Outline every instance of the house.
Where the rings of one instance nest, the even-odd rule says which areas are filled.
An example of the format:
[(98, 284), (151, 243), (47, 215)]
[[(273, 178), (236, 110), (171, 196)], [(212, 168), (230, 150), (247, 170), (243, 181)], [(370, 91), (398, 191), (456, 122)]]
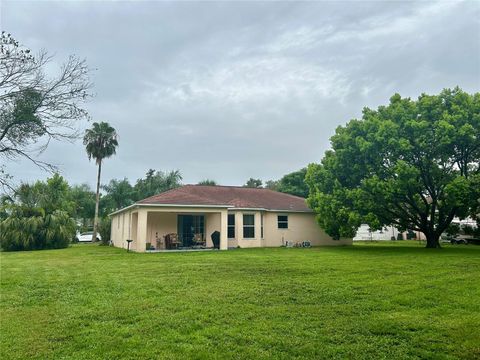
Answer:
[(113, 246), (127, 248), (127, 239), (133, 240), (130, 245), (131, 249), (140, 252), (150, 249), (161, 250), (183, 248), (210, 248), (215, 245), (212, 238), (219, 238), (219, 249), (224, 250), (229, 248), (266, 247), (292, 246), (307, 241), (313, 246), (324, 245), (345, 245), (353, 243), (351, 239), (332, 240), (318, 225), (313, 212), (307, 205), (304, 198), (266, 189), (224, 186), (186, 185), (145, 199), (111, 214), (112, 223), (111, 238)]

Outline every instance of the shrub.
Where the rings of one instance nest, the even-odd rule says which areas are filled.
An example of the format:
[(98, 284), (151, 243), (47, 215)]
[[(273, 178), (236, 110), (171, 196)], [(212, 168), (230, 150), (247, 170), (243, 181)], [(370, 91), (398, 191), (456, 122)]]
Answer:
[(101, 244), (104, 245), (108, 245), (110, 244), (111, 226), (111, 219), (108, 217), (99, 218), (98, 231), (101, 237)]
[(28, 208), (16, 206), (11, 208), (11, 212), (7, 218), (0, 222), (0, 247), (5, 251), (31, 250), (63, 248), (68, 247), (70, 241), (74, 238), (76, 225), (74, 221), (65, 211), (55, 211), (51, 214), (46, 215), (42, 208)]

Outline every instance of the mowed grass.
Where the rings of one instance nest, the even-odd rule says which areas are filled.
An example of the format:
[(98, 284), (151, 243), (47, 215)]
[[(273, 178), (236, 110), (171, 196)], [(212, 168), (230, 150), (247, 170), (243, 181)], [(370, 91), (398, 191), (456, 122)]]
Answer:
[(447, 246), (440, 250), (429, 250), (410, 242), (356, 244), (350, 247), (299, 249), (244, 249), (222, 252), (135, 254), (114, 248), (80, 244), (67, 249), (16, 253), (1, 253), (1, 359), (186, 359), (272, 359), (314, 358), (389, 359), (423, 358), (427, 359), (480, 358), (480, 246)]

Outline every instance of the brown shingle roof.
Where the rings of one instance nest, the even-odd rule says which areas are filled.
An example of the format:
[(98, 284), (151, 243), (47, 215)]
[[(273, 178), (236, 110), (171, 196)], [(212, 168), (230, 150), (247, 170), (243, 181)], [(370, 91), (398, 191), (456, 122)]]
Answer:
[(154, 204), (189, 205), (221, 205), (230, 206), (236, 208), (261, 208), (269, 210), (298, 211), (312, 212), (306, 204), (304, 198), (299, 197), (266, 189), (226, 186), (185, 185), (150, 197), (136, 203), (145, 205)]

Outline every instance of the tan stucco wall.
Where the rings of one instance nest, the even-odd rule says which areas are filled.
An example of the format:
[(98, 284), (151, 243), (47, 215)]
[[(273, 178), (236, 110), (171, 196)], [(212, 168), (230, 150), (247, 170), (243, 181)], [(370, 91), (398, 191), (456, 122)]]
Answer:
[(219, 213), (215, 214), (206, 214), (205, 217), (205, 229), (206, 245), (209, 247), (213, 246), (213, 243), (211, 239), (211, 234), (215, 231), (221, 231), (221, 217)]
[(177, 233), (177, 213), (172, 213), (148, 212), (147, 233), (147, 242), (150, 242), (156, 248), (156, 236), (158, 235), (159, 238), (161, 238), (167, 234), (172, 233)]
[[(131, 230), (130, 223), (132, 219), (132, 212), (126, 210), (125, 212), (112, 216), (111, 239), (114, 246), (119, 247), (127, 248), (126, 240), (130, 238), (131, 240), (132, 236)], [(133, 248), (132, 245), (131, 243), (131, 248)]]
[[(293, 243), (308, 241), (314, 246), (337, 245), (351, 245), (352, 239), (334, 240), (323, 231), (316, 222), (314, 213), (298, 213), (245, 210), (230, 210), (227, 214), (235, 214), (235, 239), (228, 239), (228, 247), (239, 247), (243, 248), (258, 247), (278, 247), (284, 245), (288, 241)], [(145, 207), (123, 212), (112, 216), (112, 241), (114, 246), (126, 248), (126, 239), (130, 238), (135, 241), (131, 244), (131, 250), (145, 251), (146, 242), (150, 242), (156, 247), (156, 232), (160, 238), (169, 233), (177, 233), (177, 214), (205, 214), (205, 234), (208, 247), (213, 246), (210, 235), (215, 231), (220, 231), (222, 238), (226, 237), (226, 222), (227, 209), (197, 208), (149, 208)], [(243, 214), (253, 214), (255, 218), (255, 237), (251, 239), (243, 239)], [(288, 215), (288, 229), (278, 229), (277, 215)], [(261, 221), (263, 215), (263, 239), (261, 235)], [(223, 240), (223, 247), (225, 250), (227, 241)], [(226, 221), (222, 225), (222, 218)]]
[[(267, 212), (265, 215), (265, 246), (283, 246), (287, 240), (294, 243), (298, 242), (309, 241), (314, 246), (337, 245), (344, 245), (351, 244), (352, 240), (344, 239), (337, 241), (334, 240), (322, 230), (316, 221), (315, 215), (311, 213), (299, 213)], [(278, 215), (288, 215), (288, 229), (278, 229)]]
[[(323, 231), (316, 222), (315, 215), (311, 213), (296, 213), (282, 212), (235, 210), (228, 213), (235, 213), (235, 232), (236, 236), (235, 239), (229, 239), (229, 246), (240, 246), (241, 248), (256, 247), (276, 247), (284, 245), (289, 241), (294, 243), (308, 241), (314, 246), (337, 245), (348, 245), (352, 243), (351, 239), (344, 239), (337, 241), (334, 240)], [(255, 214), (255, 237), (252, 239), (243, 239), (243, 214)], [(288, 215), (288, 229), (278, 229), (277, 215)], [(263, 213), (263, 239), (261, 236), (261, 217)]]

